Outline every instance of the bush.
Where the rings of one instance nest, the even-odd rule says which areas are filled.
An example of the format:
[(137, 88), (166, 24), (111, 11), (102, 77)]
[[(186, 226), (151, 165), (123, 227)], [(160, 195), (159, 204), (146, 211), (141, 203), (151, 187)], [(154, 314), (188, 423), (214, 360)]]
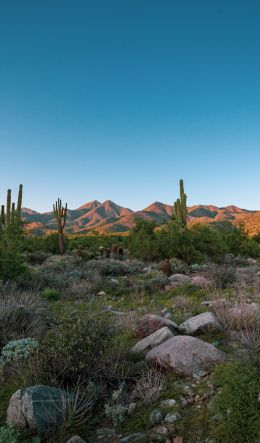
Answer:
[(2, 350), (0, 357), (0, 365), (3, 365), (13, 363), (15, 364), (21, 360), (26, 360), (32, 352), (36, 350), (38, 346), (38, 342), (34, 339), (30, 338), (24, 338), (26, 339), (15, 340), (8, 343)]
[(219, 393), (216, 397), (214, 403), (214, 409), (216, 414), (220, 414), (221, 421), (214, 424), (213, 435), (223, 443), (235, 443), (256, 442), (260, 441), (260, 419), (259, 421), (260, 405), (258, 400), (260, 381), (260, 374), (256, 369), (248, 365), (238, 363), (231, 362), (220, 365), (216, 368), (214, 372), (215, 383), (221, 388)]
[(223, 265), (217, 266), (217, 265), (213, 267), (212, 272), (212, 280), (214, 285), (216, 289), (220, 289), (221, 290), (226, 288), (236, 282), (236, 268), (233, 266)]
[(41, 293), (42, 298), (49, 301), (56, 301), (60, 299), (60, 292), (58, 290), (49, 288), (45, 288)]
[(154, 231), (156, 226), (156, 222), (139, 219), (135, 219), (135, 225), (131, 232), (128, 240), (128, 244), (129, 250), (131, 255), (139, 259), (148, 260), (154, 260), (160, 258), (159, 245), (156, 235)]
[(0, 427), (0, 443), (18, 443), (19, 439), (19, 434), (18, 430), (14, 428), (15, 427), (9, 425), (5, 425)]
[(26, 257), (28, 262), (33, 265), (40, 265), (44, 263), (47, 259), (49, 256), (50, 255), (46, 252), (40, 250), (38, 251), (27, 253)]
[(10, 341), (29, 337), (40, 338), (47, 328), (47, 318), (44, 306), (40, 303), (37, 295), (33, 293), (20, 293), (13, 288), (9, 288), (5, 285), (0, 288), (0, 346), (4, 346)]
[(186, 229), (181, 228), (175, 223), (171, 223), (162, 227), (156, 227), (156, 223), (145, 220), (137, 220), (135, 225), (127, 241), (130, 252), (132, 256), (146, 260), (152, 260), (176, 258), (184, 261), (189, 264), (196, 263), (200, 264), (204, 261), (209, 260), (218, 263), (222, 262), (223, 257), (227, 254), (242, 255), (256, 257), (260, 255), (259, 243), (255, 240), (247, 236), (242, 227), (235, 227), (229, 222), (220, 224), (208, 225), (198, 224)]
[(107, 318), (104, 314), (94, 311), (89, 308), (79, 309), (65, 310), (57, 322), (53, 329), (48, 332), (39, 349), (39, 353), (43, 370), (53, 379), (57, 379), (64, 382), (75, 383), (79, 380), (89, 380), (97, 378), (100, 374), (101, 362), (103, 355), (113, 331), (108, 323)]
[(14, 236), (7, 233), (2, 233), (0, 240), (0, 280), (6, 281), (10, 280), (14, 280), (21, 275), (26, 271), (26, 267), (24, 262), (24, 258), (21, 253), (20, 241)]

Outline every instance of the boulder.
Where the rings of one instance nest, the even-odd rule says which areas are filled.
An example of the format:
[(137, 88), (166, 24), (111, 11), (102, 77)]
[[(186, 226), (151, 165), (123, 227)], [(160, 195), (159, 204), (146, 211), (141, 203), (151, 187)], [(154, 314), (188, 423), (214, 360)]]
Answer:
[(132, 352), (137, 353), (147, 352), (148, 351), (156, 346), (173, 337), (173, 333), (171, 331), (168, 327), (163, 327), (152, 334), (146, 337), (140, 341), (132, 348)]
[(251, 258), (249, 258), (246, 260), (249, 265), (255, 265), (257, 262), (257, 260), (250, 257)]
[(190, 284), (191, 282), (191, 278), (189, 276), (182, 274), (173, 274), (167, 279), (172, 283), (178, 283), (179, 285)]
[(76, 435), (74, 436), (72, 436), (69, 440), (68, 439), (66, 443), (85, 443), (87, 442), (80, 437)]
[(168, 413), (165, 418), (164, 422), (169, 425), (171, 425), (175, 423), (176, 421), (180, 420), (181, 416), (179, 412), (175, 412), (177, 413)]
[(204, 312), (204, 313), (194, 316), (187, 320), (179, 326), (180, 331), (188, 335), (190, 334), (192, 335), (200, 332), (204, 332), (210, 330), (217, 330), (221, 328), (219, 323), (216, 317), (213, 313), (209, 312)]
[(158, 409), (154, 410), (153, 410), (150, 415), (150, 422), (152, 425), (156, 425), (161, 424), (162, 420), (163, 422), (163, 417), (161, 411)]
[(216, 348), (212, 345), (192, 336), (175, 336), (148, 352), (145, 359), (150, 363), (154, 364), (162, 369), (170, 370), (180, 375), (190, 376), (201, 371), (209, 371), (214, 368), (216, 364), (220, 363), (226, 360), (226, 354)]
[(146, 314), (139, 319), (137, 323), (136, 330), (136, 336), (140, 338), (144, 338), (150, 335), (156, 331), (166, 326), (171, 330), (174, 331), (178, 330), (178, 326), (176, 323), (169, 319), (153, 314)]
[(13, 394), (10, 400), (7, 412), (7, 420), (9, 424), (23, 428), (29, 428), (40, 434), (45, 433), (56, 428), (63, 423), (65, 403), (65, 397), (60, 389), (42, 385), (25, 388), (27, 389), (20, 389)]

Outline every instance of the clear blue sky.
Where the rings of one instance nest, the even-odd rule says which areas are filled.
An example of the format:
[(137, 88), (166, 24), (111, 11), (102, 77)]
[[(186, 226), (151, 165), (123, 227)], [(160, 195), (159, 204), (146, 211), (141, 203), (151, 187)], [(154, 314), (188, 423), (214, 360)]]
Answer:
[(0, 2), (0, 200), (5, 199), (5, 190), (9, 187), (16, 191), (20, 181), (25, 187), (24, 205), (37, 210), (50, 210), (55, 199), (60, 195), (72, 209), (91, 199), (110, 199), (134, 209), (141, 209), (156, 200), (171, 203), (177, 198), (179, 177), (184, 178), (189, 205), (201, 203), (220, 205), (234, 204), (251, 209), (260, 209), (260, 2), (256, 0), (182, 0), (10, 0)]

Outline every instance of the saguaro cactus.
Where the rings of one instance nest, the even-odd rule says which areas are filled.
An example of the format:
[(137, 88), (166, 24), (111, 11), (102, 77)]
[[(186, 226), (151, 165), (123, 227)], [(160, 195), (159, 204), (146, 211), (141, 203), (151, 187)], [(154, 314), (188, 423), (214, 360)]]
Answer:
[(184, 184), (183, 179), (180, 179), (180, 198), (177, 199), (174, 204), (174, 212), (173, 219), (177, 221), (181, 226), (186, 227), (187, 225), (187, 196), (184, 191)]
[(53, 207), (53, 211), (55, 215), (57, 223), (57, 228), (59, 240), (59, 246), (60, 254), (64, 254), (65, 250), (64, 232), (64, 228), (66, 223), (67, 213), (67, 202), (64, 208), (62, 205), (62, 203), (61, 199), (58, 199)]
[(19, 187), (19, 190), (17, 204), (16, 215), (19, 220), (21, 217), (22, 201), (23, 186), (22, 183)]
[(6, 230), (7, 229), (14, 225), (21, 220), (22, 197), (22, 195), (23, 185), (20, 185), (19, 188), (17, 207), (16, 209), (15, 207), (15, 203), (12, 203), (11, 198), (11, 189), (8, 189), (7, 194), (6, 208), (3, 204), (1, 207), (0, 226), (0, 231)]

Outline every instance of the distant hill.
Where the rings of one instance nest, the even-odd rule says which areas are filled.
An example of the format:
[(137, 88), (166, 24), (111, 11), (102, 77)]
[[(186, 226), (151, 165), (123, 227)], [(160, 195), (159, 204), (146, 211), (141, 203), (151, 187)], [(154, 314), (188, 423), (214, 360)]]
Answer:
[[(75, 210), (68, 210), (66, 229), (67, 233), (77, 233), (84, 234), (92, 232), (109, 233), (122, 233), (127, 232), (133, 227), (135, 218), (137, 217), (148, 220), (152, 220), (158, 223), (164, 223), (169, 221), (173, 211), (173, 206), (159, 202), (155, 202), (144, 209), (135, 212), (128, 208), (123, 207), (109, 200), (102, 203), (96, 200), (84, 204)], [(197, 205), (188, 208), (188, 223), (191, 225), (198, 223), (219, 223), (225, 221), (229, 221), (236, 225), (243, 223), (246, 229), (250, 235), (254, 235), (260, 232), (260, 211), (250, 211), (234, 206), (218, 207), (211, 205)], [(27, 231), (36, 235), (41, 235), (56, 229), (56, 221), (53, 212), (40, 213), (27, 208), (22, 208), (22, 215)]]

